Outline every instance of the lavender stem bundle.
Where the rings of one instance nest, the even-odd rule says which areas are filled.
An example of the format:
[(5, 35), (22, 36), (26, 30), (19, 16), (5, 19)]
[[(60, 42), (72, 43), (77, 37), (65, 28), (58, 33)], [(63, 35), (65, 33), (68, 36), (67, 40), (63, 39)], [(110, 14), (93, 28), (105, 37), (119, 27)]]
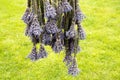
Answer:
[[(25, 31), (25, 35), (29, 37), (30, 37), (31, 40), (33, 44), (33, 47), (30, 53), (27, 57), (28, 58), (29, 58), (33, 61), (35, 61), (39, 59), (46, 58), (48, 55), (47, 51), (46, 51), (44, 46), (47, 45), (51, 46), (53, 50), (55, 53), (59, 53), (63, 50), (65, 50), (65, 57), (63, 61), (65, 62), (67, 67), (68, 67), (68, 74), (75, 76), (78, 75), (79, 71), (77, 64), (76, 57), (77, 53), (82, 49), (79, 46), (79, 40), (83, 40), (87, 37), (86, 36), (85, 32), (81, 26), (81, 23), (82, 21), (85, 17), (83, 13), (81, 11), (79, 5), (78, 0), (28, 0), (26, 10), (22, 18), (22, 19), (27, 26)], [(39, 44), (40, 44), (40, 49), (37, 49), (36, 45)], [(77, 29), (76, 27), (77, 25)], [(40, 51), (37, 51), (38, 50)]]

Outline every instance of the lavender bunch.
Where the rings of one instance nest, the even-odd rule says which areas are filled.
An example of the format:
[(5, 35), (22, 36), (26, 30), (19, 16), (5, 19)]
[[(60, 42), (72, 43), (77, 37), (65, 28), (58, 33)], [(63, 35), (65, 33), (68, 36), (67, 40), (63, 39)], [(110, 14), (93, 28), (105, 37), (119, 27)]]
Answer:
[(38, 16), (34, 16), (34, 18), (30, 27), (29, 33), (31, 37), (32, 36), (34, 35), (35, 36), (40, 36), (43, 31), (39, 24), (37, 17)]
[(57, 14), (61, 14), (64, 13), (64, 9), (61, 2), (58, 3), (57, 11), (56, 9)]
[(75, 18), (77, 22), (80, 21), (78, 22), (82, 22), (82, 21), (85, 17), (85, 16), (80, 9), (78, 5), (77, 8), (75, 12)]
[(79, 74), (80, 70), (79, 71), (78, 67), (76, 63), (76, 60), (74, 58), (72, 63), (68, 69), (68, 74), (75, 76)]
[(45, 28), (47, 32), (48, 33), (53, 34), (59, 32), (59, 29), (57, 27), (56, 20), (47, 20), (49, 21), (45, 24)]
[(66, 55), (63, 61), (64, 62), (66, 63), (66, 66), (68, 66), (72, 63), (73, 59), (73, 56), (72, 58), (70, 51), (68, 54), (70, 55)]
[(52, 35), (52, 39), (53, 43), (52, 41), (53, 45), (55, 41), (56, 43), (56, 38), (57, 40), (58, 36), (61, 41), (62, 45), (64, 45), (64, 38), (65, 38), (64, 34), (60, 29), (59, 33), (58, 33)]
[(66, 32), (66, 35), (68, 39), (73, 38), (77, 35), (77, 33), (75, 29), (74, 28), (74, 23), (73, 23), (70, 28), (70, 30)]
[(27, 8), (22, 18), (23, 21), (27, 24), (28, 24), (33, 20), (34, 14), (32, 13), (30, 8)]
[(52, 40), (52, 38), (50, 34), (46, 32), (44, 32), (42, 36), (42, 43), (46, 45), (50, 45)]
[(80, 40), (84, 40), (86, 37), (86, 35), (84, 29), (80, 26), (82, 25), (78, 24), (78, 30), (79, 38)]
[(29, 58), (33, 61), (37, 60), (37, 55), (36, 46), (33, 46), (33, 47), (30, 53), (27, 57), (28, 58)]
[(72, 7), (67, 0), (62, 0), (62, 4), (61, 2), (62, 6), (63, 10), (64, 8), (64, 12), (68, 12), (72, 10), (73, 8)]
[(56, 14), (57, 16), (55, 8), (47, 1), (46, 3), (45, 1), (45, 16), (48, 18), (55, 18)]
[(38, 60), (39, 59), (47, 57), (48, 54), (45, 49), (43, 45), (41, 43), (39, 52), (37, 56)]
[(63, 44), (62, 44), (60, 39), (57, 39), (53, 47), (53, 50), (57, 53), (59, 53), (62, 49), (63, 51)]

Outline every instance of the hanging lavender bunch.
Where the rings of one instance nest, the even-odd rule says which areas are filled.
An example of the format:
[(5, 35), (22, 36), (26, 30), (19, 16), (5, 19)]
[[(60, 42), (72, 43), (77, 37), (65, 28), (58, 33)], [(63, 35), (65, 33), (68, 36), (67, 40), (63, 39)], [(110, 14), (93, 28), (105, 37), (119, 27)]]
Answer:
[(73, 61), (68, 70), (68, 74), (75, 76), (79, 74), (80, 70), (78, 68), (76, 61), (76, 59), (73, 59)]
[(64, 9), (61, 2), (59, 2), (58, 5), (57, 10), (57, 14), (61, 14), (64, 13)]
[(80, 26), (82, 25), (78, 24), (78, 32), (79, 38), (80, 40), (84, 40), (86, 37), (86, 35), (84, 29)]
[(71, 56), (71, 52), (68, 52), (63, 61), (64, 62), (66, 63), (66, 66), (69, 66), (72, 62), (73, 61), (73, 57)]
[(48, 2), (50, 1), (46, 1), (45, 4), (45, 16), (48, 18), (55, 18), (56, 14), (57, 16), (55, 8)]
[(37, 15), (35, 15), (31, 25), (30, 28), (30, 32), (29, 30), (30, 36), (34, 36), (32, 35), (36, 36), (40, 36), (43, 31), (39, 24), (37, 17)]
[(58, 30), (56, 23), (56, 20), (47, 20), (49, 21), (45, 24), (45, 28), (47, 32), (48, 33), (53, 34), (59, 32), (59, 28)]
[(27, 24), (28, 24), (33, 20), (34, 16), (34, 14), (32, 13), (30, 8), (27, 8), (22, 18), (23, 21)]
[(72, 10), (72, 7), (67, 0), (62, 0), (62, 4), (61, 2), (62, 6), (63, 10), (64, 8), (64, 12), (68, 12)]
[(52, 37), (52, 41), (53, 39), (52, 43), (54, 44), (56, 41), (57, 37), (59, 37), (61, 41), (62, 45), (64, 45), (64, 39), (65, 37), (63, 32), (62, 31), (61, 29), (59, 32), (60, 33), (53, 34)]
[(53, 50), (57, 53), (59, 53), (62, 49), (63, 51), (63, 43), (62, 45), (61, 40), (62, 39), (58, 38), (55, 43), (53, 47)]
[(80, 7), (78, 5), (77, 8), (75, 12), (75, 18), (77, 23), (78, 21), (81, 22), (82, 22), (82, 21), (85, 17), (85, 16), (80, 9)]
[(45, 49), (43, 45), (41, 43), (40, 47), (39, 52), (37, 56), (38, 60), (39, 59), (47, 57), (48, 54)]
[(74, 25), (76, 24), (73, 23), (70, 28), (70, 30), (66, 32), (66, 35), (68, 39), (73, 38), (77, 35), (77, 33), (75, 29), (74, 30)]
[(50, 45), (52, 40), (51, 34), (50, 34), (45, 31), (42, 36), (42, 43), (46, 45)]
[(33, 47), (30, 53), (27, 57), (28, 58), (29, 58), (33, 61), (37, 60), (37, 55), (36, 46), (33, 46)]

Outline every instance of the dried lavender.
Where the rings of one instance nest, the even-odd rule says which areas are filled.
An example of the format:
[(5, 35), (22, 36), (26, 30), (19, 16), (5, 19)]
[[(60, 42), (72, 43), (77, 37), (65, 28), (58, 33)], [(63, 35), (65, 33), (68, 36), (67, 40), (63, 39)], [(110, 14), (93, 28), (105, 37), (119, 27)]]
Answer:
[(29, 34), (30, 32), (30, 36), (34, 36), (32, 35), (36, 36), (40, 36), (43, 31), (39, 24), (37, 17), (38, 16), (34, 16), (34, 18), (30, 27)]
[(61, 3), (64, 10), (64, 12), (68, 12), (72, 10), (72, 7), (67, 0), (62, 0), (62, 3)]
[[(48, 55), (43, 45), (48, 45), (52, 47), (53, 51), (56, 51), (54, 52), (58, 53), (64, 49), (65, 49), (65, 57), (63, 61), (65, 62), (68, 68), (68, 74), (75, 76), (79, 73), (79, 70), (77, 66), (76, 59), (75, 59), (78, 52), (81, 50), (79, 46), (79, 39), (81, 40), (85, 39), (86, 36), (84, 31), (80, 24), (82, 24), (81, 23), (85, 16), (84, 15), (81, 11), (78, 4), (79, 4), (78, 0), (53, 0), (28, 0), (28, 7), (25, 12), (22, 18), (22, 19), (27, 25), (25, 32), (25, 35), (29, 37), (30, 37), (34, 46), (31, 52), (28, 56), (28, 58), (29, 58), (33, 61), (43, 58), (47, 57)], [(36, 48), (36, 44), (37, 44), (40, 43), (40, 48), (38, 53), (37, 54)], [(78, 25), (78, 27), (76, 27), (74, 26)], [(74, 54), (74, 58), (73, 56)]]
[(40, 49), (38, 54), (37, 57), (39, 59), (47, 57), (48, 54), (45, 49), (43, 45), (40, 45)]
[(32, 22), (34, 15), (31, 11), (30, 8), (27, 8), (22, 18), (22, 19), (26, 24), (30, 24), (28, 23)]
[(70, 30), (66, 32), (66, 35), (68, 39), (73, 38), (77, 35), (77, 33), (75, 29), (74, 28), (74, 23), (73, 23), (70, 28)]
[(31, 52), (27, 57), (28, 58), (29, 58), (33, 61), (37, 60), (37, 55), (36, 46), (33, 46), (33, 48)]
[(57, 14), (62, 14), (64, 11), (64, 9), (61, 2), (59, 2), (57, 9)]
[(57, 39), (53, 47), (53, 50), (57, 53), (59, 53), (62, 49), (63, 51), (63, 44), (62, 44), (60, 39)]
[(80, 26), (82, 25), (78, 24), (78, 29), (79, 39), (83, 40), (87, 37), (86, 36), (84, 29)]
[(53, 34), (59, 32), (59, 29), (57, 28), (56, 21), (54, 20), (50, 20), (46, 23), (45, 28), (47, 32), (48, 33)]
[(68, 74), (75, 76), (79, 74), (80, 70), (79, 71), (78, 67), (76, 63), (76, 60), (74, 58), (72, 63), (68, 69)]
[(55, 18), (56, 14), (57, 16), (55, 8), (47, 1), (46, 3), (45, 1), (45, 16), (48, 18)]
[(76, 21), (77, 21), (81, 22), (85, 17), (85, 16), (81, 11), (78, 5), (77, 8), (75, 12), (75, 17)]
[(69, 51), (69, 55), (66, 55), (63, 61), (64, 62), (66, 63), (66, 66), (68, 66), (72, 63), (73, 59), (73, 57), (72, 57), (70, 52)]
[(50, 45), (52, 40), (52, 38), (50, 34), (46, 32), (44, 32), (42, 36), (42, 43), (46, 45)]
[(61, 29), (60, 32), (55, 34), (53, 34), (52, 38), (53, 42), (56, 42), (56, 38), (59, 37), (61, 40), (61, 42), (64, 46), (64, 39), (65, 37), (63, 32), (62, 31)]

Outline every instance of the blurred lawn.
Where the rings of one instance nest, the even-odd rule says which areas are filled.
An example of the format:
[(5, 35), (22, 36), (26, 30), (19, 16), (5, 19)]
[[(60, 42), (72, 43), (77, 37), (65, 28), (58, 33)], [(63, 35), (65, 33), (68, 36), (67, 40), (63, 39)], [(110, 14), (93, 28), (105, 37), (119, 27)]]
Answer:
[(26, 0), (0, 0), (0, 80), (120, 80), (120, 0), (80, 0), (81, 8), (87, 17), (82, 23), (86, 31), (87, 36), (86, 40), (80, 42), (81, 48), (82, 46), (82, 52), (77, 56), (79, 68), (81, 69), (81, 74), (75, 77), (73, 77), (67, 74), (67, 69), (62, 61), (64, 57), (64, 53), (58, 54), (54, 54), (50, 48), (46, 47), (47, 50), (49, 54), (48, 58), (36, 61), (37, 62), (31, 62), (30, 60), (26, 59), (25, 58), (28, 53), (29, 53), (32, 46), (31, 42), (30, 42), (29, 38), (28, 38), (24, 36), (24, 31), (25, 25), (20, 19), (23, 14), (26, 7)]

